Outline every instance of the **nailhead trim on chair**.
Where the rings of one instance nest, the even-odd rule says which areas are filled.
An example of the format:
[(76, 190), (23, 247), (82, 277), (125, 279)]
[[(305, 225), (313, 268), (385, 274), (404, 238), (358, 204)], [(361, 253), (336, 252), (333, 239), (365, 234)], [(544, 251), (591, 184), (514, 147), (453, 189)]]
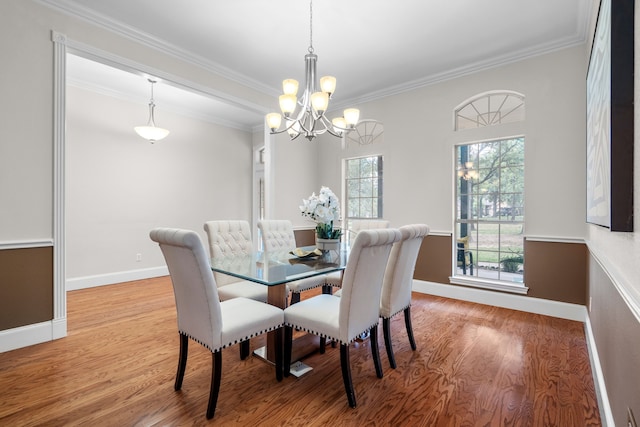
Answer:
[(180, 335), (184, 335), (208, 349), (212, 352), (217, 352), (223, 350), (223, 349), (234, 345), (265, 333), (273, 331), (283, 326), (281, 323), (280, 325), (259, 331), (243, 338), (229, 343), (215, 349), (212, 349), (211, 347), (197, 339), (186, 333), (182, 331), (179, 331)]
[[(324, 281), (323, 283), (320, 283), (314, 286), (309, 288), (305, 288), (305, 289), (297, 293), (301, 293), (307, 291), (305, 290), (313, 289), (319, 287), (321, 287), (325, 285)], [(296, 293), (297, 292), (290, 292), (292, 293)]]
[(301, 330), (318, 336), (322, 338), (326, 338), (343, 344), (350, 344), (357, 339), (357, 337), (365, 333), (370, 331), (373, 327), (378, 325), (378, 321), (361, 332), (357, 334), (355, 338), (352, 339), (348, 342), (344, 342), (338, 338), (334, 337), (324, 334), (322, 334), (317, 331), (312, 330), (308, 328), (301, 327), (298, 325), (287, 323), (284, 325)]

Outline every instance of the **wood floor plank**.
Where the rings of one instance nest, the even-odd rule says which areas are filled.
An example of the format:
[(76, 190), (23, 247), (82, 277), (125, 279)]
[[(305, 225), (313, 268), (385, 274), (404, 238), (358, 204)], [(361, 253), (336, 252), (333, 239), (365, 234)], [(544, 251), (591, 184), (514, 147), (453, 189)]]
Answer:
[[(272, 366), (254, 357), (241, 362), (237, 346), (223, 350), (223, 375), (215, 418), (208, 422), (205, 417), (211, 371), (211, 353), (192, 341), (182, 391), (173, 391), (179, 346), (171, 281), (165, 277), (68, 292), (68, 336), (62, 339), (0, 354), (0, 425), (15, 426), (106, 426), (251, 425), (324, 426), (328, 425), (461, 426), (601, 426), (582, 323), (420, 294), (413, 295), (412, 318), (418, 350), (411, 351), (401, 314), (391, 321), (397, 370), (389, 369), (380, 328), (379, 341), (384, 378), (376, 378), (368, 341), (354, 343), (350, 349), (353, 381), (358, 403), (357, 409), (348, 408), (340, 371), (339, 348), (327, 347), (325, 354), (314, 353), (304, 361), (314, 369), (300, 378), (288, 377), (278, 384)], [(252, 349), (265, 344), (265, 336), (252, 339)]]

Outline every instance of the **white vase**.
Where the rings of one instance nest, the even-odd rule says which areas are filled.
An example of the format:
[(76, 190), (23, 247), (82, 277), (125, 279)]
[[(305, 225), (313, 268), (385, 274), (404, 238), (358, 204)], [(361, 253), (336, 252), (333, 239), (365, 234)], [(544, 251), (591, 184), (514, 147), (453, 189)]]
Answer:
[(316, 235), (316, 247), (322, 251), (327, 251), (331, 250), (338, 251), (340, 248), (340, 239), (326, 239), (318, 238)]

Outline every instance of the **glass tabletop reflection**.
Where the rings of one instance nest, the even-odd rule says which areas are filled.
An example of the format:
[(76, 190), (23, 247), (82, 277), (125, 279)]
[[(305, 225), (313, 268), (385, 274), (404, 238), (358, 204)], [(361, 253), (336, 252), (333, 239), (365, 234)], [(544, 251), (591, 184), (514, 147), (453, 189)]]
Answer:
[[(287, 251), (277, 252), (267, 252), (259, 251), (248, 255), (217, 258), (211, 260), (211, 267), (213, 271), (233, 276), (241, 279), (255, 282), (268, 286), (278, 285), (292, 281), (342, 270), (345, 268), (348, 256), (348, 249), (344, 247), (337, 251), (324, 251), (319, 256), (299, 257)], [(299, 249), (310, 252), (314, 250), (316, 246), (307, 246)]]

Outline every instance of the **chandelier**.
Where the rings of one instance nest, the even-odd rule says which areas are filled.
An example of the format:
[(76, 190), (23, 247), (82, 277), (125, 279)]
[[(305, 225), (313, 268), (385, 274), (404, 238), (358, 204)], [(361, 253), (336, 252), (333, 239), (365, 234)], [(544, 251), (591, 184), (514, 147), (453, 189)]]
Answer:
[[(317, 90), (316, 73), (317, 56), (314, 52), (313, 45), (313, 9), (311, 0), (310, 5), (310, 41), (308, 52), (305, 56), (305, 75), (306, 79), (304, 92), (298, 100), (297, 95), (299, 84), (297, 80), (287, 79), (283, 81), (283, 94), (279, 98), (280, 108), (283, 114), (275, 113), (270, 113), (266, 115), (267, 124), (273, 135), (287, 131), (293, 141), (302, 134), (310, 141), (317, 136), (326, 132), (337, 137), (341, 137), (357, 125), (360, 113), (358, 109), (352, 108), (344, 109), (342, 117), (337, 117), (330, 121), (325, 115), (329, 102), (336, 88), (336, 78), (332, 76), (324, 76), (319, 80), (320, 91)], [(283, 129), (279, 130), (282, 123), (282, 114), (285, 121)]]
[(138, 126), (134, 127), (135, 132), (140, 136), (145, 139), (152, 143), (161, 140), (167, 136), (170, 132), (169, 130), (158, 127), (155, 124), (154, 115), (154, 111), (155, 105), (153, 97), (153, 85), (157, 82), (152, 79), (147, 79), (151, 84), (151, 98), (149, 104), (149, 117), (147, 125), (143, 126)]
[(468, 181), (471, 180), (478, 179), (479, 176), (478, 171), (473, 168), (473, 162), (468, 161), (463, 164), (465, 165), (459, 165), (457, 173), (458, 177)]

